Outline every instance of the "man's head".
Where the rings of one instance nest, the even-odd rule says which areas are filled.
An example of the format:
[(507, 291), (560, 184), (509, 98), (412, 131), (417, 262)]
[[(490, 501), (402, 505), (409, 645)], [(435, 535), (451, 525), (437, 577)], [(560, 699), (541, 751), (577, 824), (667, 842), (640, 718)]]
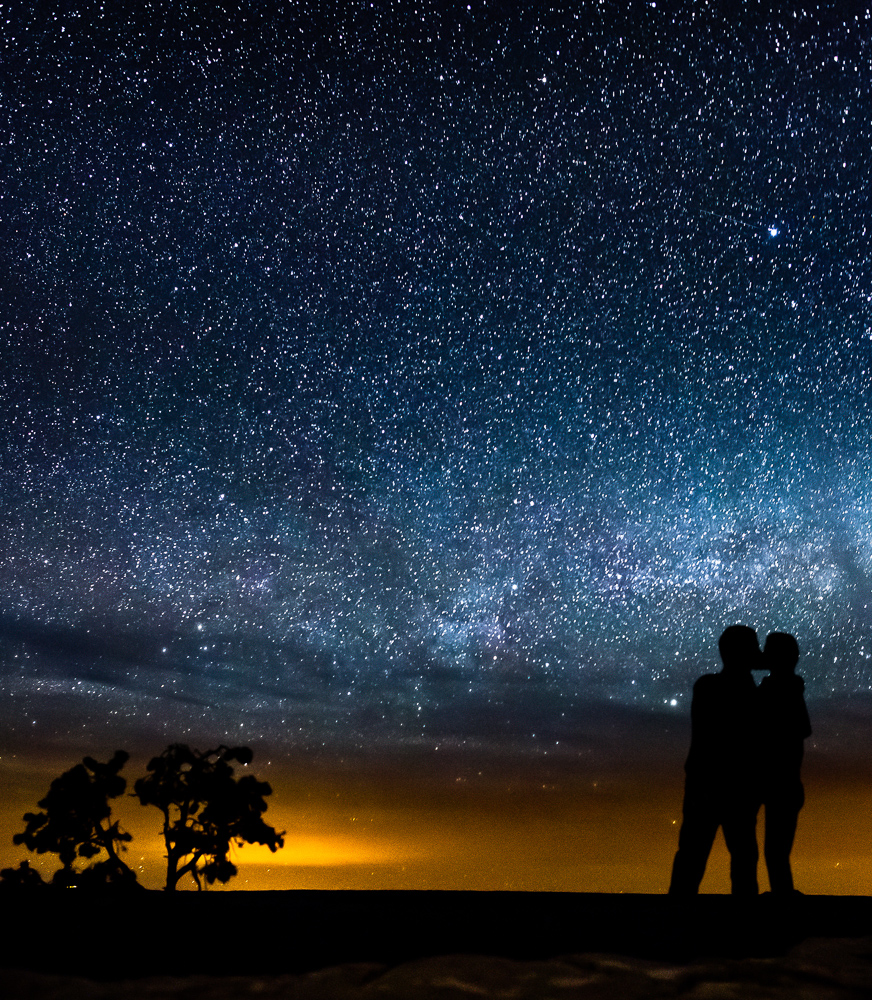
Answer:
[(793, 672), (799, 659), (799, 648), (795, 637), (789, 634), (780, 632), (773, 632), (768, 635), (765, 643), (764, 650), (765, 665), (772, 674), (785, 674)]
[(756, 631), (748, 626), (740, 625), (734, 625), (727, 628), (721, 635), (718, 642), (719, 650), (725, 669), (740, 669), (748, 670), (759, 669), (762, 665), (760, 661), (761, 655)]

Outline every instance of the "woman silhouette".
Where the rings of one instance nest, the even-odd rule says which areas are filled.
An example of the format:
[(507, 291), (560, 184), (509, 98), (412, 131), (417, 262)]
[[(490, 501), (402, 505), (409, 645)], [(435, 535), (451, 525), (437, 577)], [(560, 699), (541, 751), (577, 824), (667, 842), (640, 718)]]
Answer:
[(759, 683), (762, 763), (762, 780), (761, 793), (765, 814), (764, 855), (772, 893), (780, 895), (794, 894), (793, 878), (789, 860), (800, 811), (804, 803), (804, 790), (800, 775), (805, 740), (812, 732), (804, 695), (804, 680), (794, 672), (799, 656), (798, 643), (792, 635), (775, 631), (766, 638), (763, 654), (764, 665), (771, 672)]

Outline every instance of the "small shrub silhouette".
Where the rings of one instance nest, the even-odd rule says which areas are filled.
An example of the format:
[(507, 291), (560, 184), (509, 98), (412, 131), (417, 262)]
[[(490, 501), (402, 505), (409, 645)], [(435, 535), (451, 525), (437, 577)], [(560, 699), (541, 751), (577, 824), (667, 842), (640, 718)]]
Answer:
[(4, 887), (45, 887), (46, 885), (38, 870), (32, 868), (29, 861), (24, 859), (17, 868), (8, 868), (0, 870), (0, 883)]

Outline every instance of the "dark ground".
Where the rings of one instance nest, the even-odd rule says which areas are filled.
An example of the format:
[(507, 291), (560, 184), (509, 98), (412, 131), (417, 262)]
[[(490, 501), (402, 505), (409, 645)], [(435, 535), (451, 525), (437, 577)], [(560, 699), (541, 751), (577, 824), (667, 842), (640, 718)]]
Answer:
[(392, 966), (440, 955), (480, 955), (528, 961), (582, 953), (605, 953), (676, 963), (715, 957), (732, 959), (767, 958), (781, 955), (807, 939), (848, 939), (872, 936), (872, 897), (799, 896), (784, 903), (765, 895), (748, 901), (712, 895), (681, 903), (665, 896), (510, 892), (319, 891), (175, 893), (149, 892), (119, 893), (72, 890), (8, 890), (0, 893), (4, 931), (0, 940), (0, 967), (109, 980), (164, 975), (250, 976), (301, 973), (357, 961)]

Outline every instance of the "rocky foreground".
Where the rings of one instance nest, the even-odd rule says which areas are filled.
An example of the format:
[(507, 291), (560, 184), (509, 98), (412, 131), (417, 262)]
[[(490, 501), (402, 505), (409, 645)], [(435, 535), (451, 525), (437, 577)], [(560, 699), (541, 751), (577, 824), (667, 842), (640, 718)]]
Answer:
[(92, 894), (47, 892), (1, 894), (0, 995), (6, 1000), (159, 1000), (224, 1000), (247, 997), (259, 1000), (485, 998), (691, 998), (697, 1000), (772, 998), (867, 998), (872, 996), (872, 897), (733, 898), (728, 896), (702, 896), (682, 901), (665, 896), (550, 893), (382, 892), (265, 892)]
[(349, 963), (305, 973), (255, 976), (159, 976), (108, 982), (22, 970), (0, 970), (0, 994), (10, 1000), (152, 1000), (176, 998), (187, 1000), (235, 1000), (239, 998), (290, 1000), (431, 1000), (451, 998), (498, 998), (502, 1000), (598, 998), (685, 998), (689, 1000), (747, 1000), (780, 998), (834, 1000), (872, 996), (872, 937), (853, 939), (809, 939), (779, 958), (705, 959), (676, 963), (612, 955), (580, 954), (541, 961), (472, 955), (432, 956), (391, 966), (363, 962)]

